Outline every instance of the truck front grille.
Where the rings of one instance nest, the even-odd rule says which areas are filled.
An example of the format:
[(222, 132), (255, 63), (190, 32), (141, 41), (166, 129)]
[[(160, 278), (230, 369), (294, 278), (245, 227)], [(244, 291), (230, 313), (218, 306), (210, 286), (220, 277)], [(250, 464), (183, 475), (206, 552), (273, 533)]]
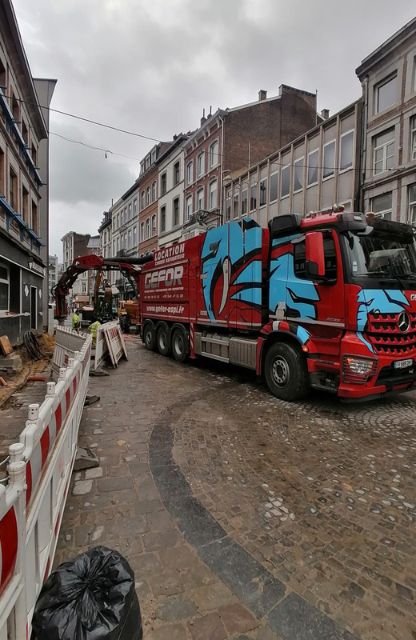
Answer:
[(399, 314), (383, 314), (369, 313), (368, 320), (365, 334), (368, 340), (372, 345), (376, 353), (388, 355), (399, 354), (410, 354), (416, 351), (416, 313), (408, 313), (410, 320), (410, 325), (407, 332), (402, 332), (399, 328), (398, 324)]

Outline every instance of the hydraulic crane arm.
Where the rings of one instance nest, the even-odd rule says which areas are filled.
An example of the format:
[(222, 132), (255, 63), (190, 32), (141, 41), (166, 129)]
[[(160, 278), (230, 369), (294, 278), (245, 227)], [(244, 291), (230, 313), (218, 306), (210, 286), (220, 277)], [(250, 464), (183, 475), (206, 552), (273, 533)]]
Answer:
[(126, 277), (137, 292), (137, 275), (140, 270), (136, 267), (153, 259), (153, 255), (136, 258), (117, 257), (115, 258), (103, 258), (94, 254), (77, 257), (62, 275), (55, 287), (53, 288), (52, 293), (56, 303), (55, 312), (55, 318), (59, 320), (65, 319), (68, 314), (68, 310), (66, 301), (66, 297), (79, 275), (88, 270), (120, 271)]

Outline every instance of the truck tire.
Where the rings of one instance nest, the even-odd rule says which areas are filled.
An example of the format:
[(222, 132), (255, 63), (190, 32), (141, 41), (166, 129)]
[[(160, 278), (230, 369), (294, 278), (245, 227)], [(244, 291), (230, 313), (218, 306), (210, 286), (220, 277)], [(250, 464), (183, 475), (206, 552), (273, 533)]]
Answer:
[(156, 343), (155, 328), (153, 322), (148, 322), (144, 325), (143, 332), (143, 342), (145, 346), (148, 350), (154, 350)]
[(158, 350), (161, 355), (168, 356), (170, 353), (170, 331), (168, 326), (166, 322), (162, 322), (157, 325), (156, 334), (156, 345)]
[(189, 338), (185, 328), (179, 327), (174, 328), (171, 339), (171, 345), (172, 355), (174, 359), (179, 362), (184, 362), (187, 358), (189, 354)]
[(305, 358), (301, 350), (289, 344), (277, 342), (270, 346), (265, 357), (264, 373), (267, 384), (273, 395), (280, 399), (288, 401), (294, 401), (302, 399), (308, 394), (309, 388), (309, 381)]

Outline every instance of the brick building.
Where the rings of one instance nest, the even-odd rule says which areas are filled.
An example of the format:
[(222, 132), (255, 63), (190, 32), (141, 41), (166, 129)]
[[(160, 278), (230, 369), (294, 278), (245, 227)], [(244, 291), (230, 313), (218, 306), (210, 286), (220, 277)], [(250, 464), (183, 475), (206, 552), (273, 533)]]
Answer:
[(140, 163), (140, 174), (138, 179), (139, 205), (139, 255), (144, 255), (153, 251), (158, 248), (158, 165), (163, 154), (169, 147), (171, 143), (167, 142), (161, 142), (154, 146), (151, 150)]
[(315, 125), (317, 120), (316, 107), (316, 95), (281, 84), (278, 96), (267, 98), (267, 91), (259, 91), (258, 101), (225, 110), (220, 109), (212, 115), (202, 116), (200, 128), (188, 139), (184, 149), (185, 175), (184, 216), (186, 224), (192, 214), (196, 213), (198, 218), (204, 218), (208, 224), (216, 224), (221, 221), (222, 203), (222, 182), (236, 171), (249, 167)]

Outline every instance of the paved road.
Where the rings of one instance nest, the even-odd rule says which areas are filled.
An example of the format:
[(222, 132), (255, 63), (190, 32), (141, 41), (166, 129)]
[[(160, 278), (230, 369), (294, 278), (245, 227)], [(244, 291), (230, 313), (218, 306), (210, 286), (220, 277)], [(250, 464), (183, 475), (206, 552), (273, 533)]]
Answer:
[(108, 377), (92, 380), (91, 392), (101, 395), (101, 402), (85, 410), (81, 430), (81, 444), (95, 447), (102, 463), (98, 470), (76, 477), (74, 492), (67, 504), (57, 556), (57, 563), (96, 543), (119, 548), (133, 564), (145, 622), (146, 640), (177, 639), (337, 640), (416, 640), (416, 527), (416, 393), (404, 395), (361, 406), (342, 405), (330, 396), (316, 395), (301, 404), (288, 404), (274, 399), (252, 374), (213, 363), (182, 365), (145, 350), (135, 337), (128, 340), (130, 358)]

